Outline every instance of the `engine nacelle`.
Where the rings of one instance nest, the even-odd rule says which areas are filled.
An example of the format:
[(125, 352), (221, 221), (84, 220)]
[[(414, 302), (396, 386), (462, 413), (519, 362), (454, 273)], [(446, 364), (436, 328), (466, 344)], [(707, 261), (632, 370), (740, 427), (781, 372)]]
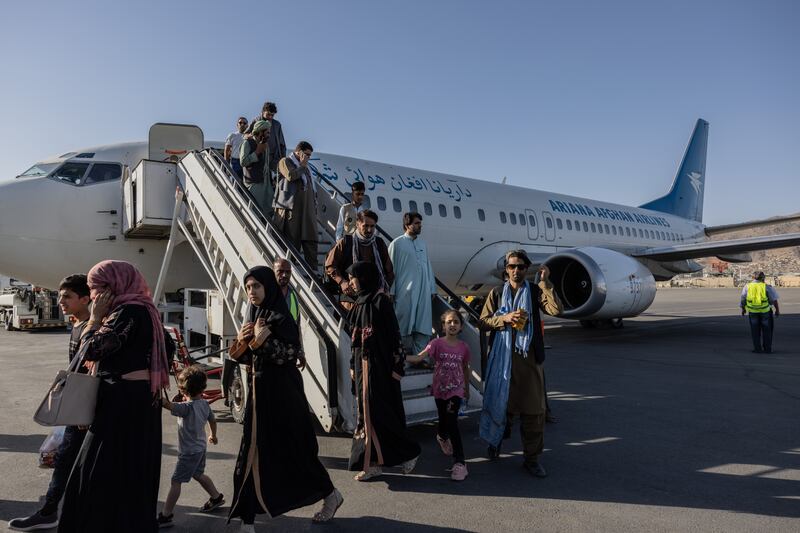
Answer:
[(550, 277), (557, 293), (564, 305), (563, 317), (579, 319), (604, 319), (636, 316), (648, 308), (654, 300), (656, 289), (656, 284), (653, 276), (647, 268), (635, 259), (611, 250), (594, 247), (583, 247), (554, 254), (545, 261), (551, 272)]

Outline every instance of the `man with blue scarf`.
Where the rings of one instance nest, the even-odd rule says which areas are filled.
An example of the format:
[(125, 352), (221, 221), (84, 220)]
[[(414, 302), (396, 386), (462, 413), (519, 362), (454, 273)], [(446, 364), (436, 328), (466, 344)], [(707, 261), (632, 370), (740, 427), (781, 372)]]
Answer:
[(544, 346), (539, 309), (550, 315), (559, 315), (564, 309), (549, 279), (549, 269), (545, 266), (540, 267), (538, 284), (529, 283), (525, 278), (531, 262), (524, 250), (511, 250), (505, 256), (505, 267), (508, 280), (504, 285), (491, 289), (481, 314), (481, 328), (492, 332), (490, 339), (491, 348), (485, 373), (485, 388), (480, 425), (480, 436), (489, 443), (489, 458), (498, 458), (502, 439), (508, 437), (514, 416), (520, 417), (525, 469), (535, 477), (547, 477), (547, 472), (538, 460), (543, 448), (543, 438), (545, 419), (545, 391), (542, 365), (545, 358)]

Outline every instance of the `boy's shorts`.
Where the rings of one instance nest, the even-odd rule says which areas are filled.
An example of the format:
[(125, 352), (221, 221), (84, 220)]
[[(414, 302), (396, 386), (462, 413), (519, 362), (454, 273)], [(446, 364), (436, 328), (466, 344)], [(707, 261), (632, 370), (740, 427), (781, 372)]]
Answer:
[(188, 483), (193, 477), (195, 479), (204, 473), (206, 458), (206, 451), (190, 454), (180, 454), (173, 474), (171, 478), (173, 482)]

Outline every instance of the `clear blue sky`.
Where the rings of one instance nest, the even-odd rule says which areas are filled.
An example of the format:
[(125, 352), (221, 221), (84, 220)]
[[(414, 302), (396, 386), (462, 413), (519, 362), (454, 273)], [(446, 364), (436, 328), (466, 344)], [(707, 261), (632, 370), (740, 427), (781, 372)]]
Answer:
[(144, 138), (155, 121), (196, 123), (204, 129), (207, 139), (223, 140), (240, 114), (254, 117), (265, 99), (277, 101), (288, 144), (308, 138), (317, 150), (496, 181), (507, 175), (509, 183), (633, 205), (641, 204), (667, 191), (696, 118), (711, 122), (704, 222), (719, 224), (800, 211), (800, 1), (565, 1), (561, 2), (411, 1), (206, 2), (190, 1), (72, 2), (8, 2), (0, 20), (0, 177), (13, 177), (38, 159), (83, 146)]

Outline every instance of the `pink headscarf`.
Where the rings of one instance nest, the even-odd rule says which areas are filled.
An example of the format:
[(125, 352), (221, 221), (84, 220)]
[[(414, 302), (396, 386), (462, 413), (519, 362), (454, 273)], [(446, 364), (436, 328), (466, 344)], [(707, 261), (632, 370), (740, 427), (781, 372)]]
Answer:
[(152, 322), (153, 338), (149, 370), (151, 390), (154, 394), (162, 388), (169, 388), (168, 365), (163, 333), (163, 328), (160, 315), (153, 302), (151, 292), (145, 280), (139, 271), (131, 264), (125, 261), (105, 260), (95, 265), (88, 273), (87, 280), (89, 287), (105, 287), (115, 296), (112, 302), (111, 309), (126, 304), (141, 305), (147, 309)]

